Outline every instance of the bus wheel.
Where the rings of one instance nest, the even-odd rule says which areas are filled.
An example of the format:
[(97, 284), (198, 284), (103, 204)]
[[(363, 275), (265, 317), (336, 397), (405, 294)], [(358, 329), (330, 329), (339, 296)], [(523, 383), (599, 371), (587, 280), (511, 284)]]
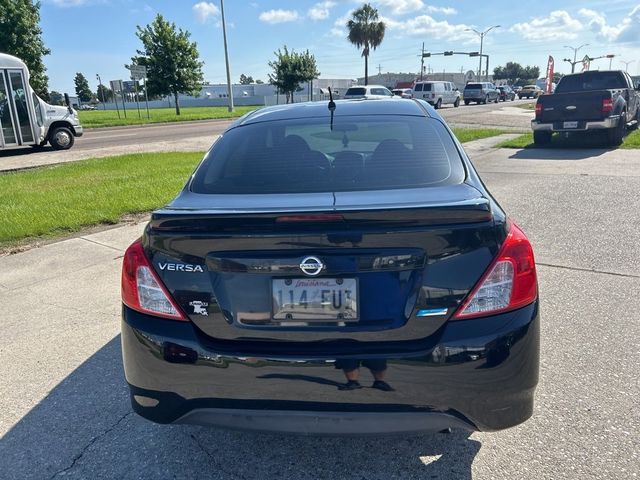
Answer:
[(55, 128), (49, 135), (49, 142), (54, 150), (63, 150), (68, 149), (72, 147), (74, 143), (74, 137), (72, 131), (66, 127), (61, 126)]

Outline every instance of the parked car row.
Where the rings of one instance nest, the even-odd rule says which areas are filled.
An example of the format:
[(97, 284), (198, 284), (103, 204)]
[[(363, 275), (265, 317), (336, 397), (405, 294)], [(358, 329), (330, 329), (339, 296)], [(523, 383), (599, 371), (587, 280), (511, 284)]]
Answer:
[(343, 98), (348, 99), (364, 98), (369, 99), (396, 96), (403, 98), (418, 98), (426, 101), (435, 108), (438, 109), (444, 105), (452, 105), (457, 108), (463, 100), (466, 106), (473, 102), (477, 104), (486, 104), (490, 102), (498, 103), (500, 101), (514, 101), (516, 97), (523, 98), (536, 98), (543, 92), (537, 86), (531, 85), (524, 87), (517, 87), (518, 91), (507, 85), (497, 86), (490, 82), (468, 82), (462, 93), (453, 82), (443, 81), (417, 81), (412, 88), (400, 88), (391, 90), (380, 85), (353, 86), (348, 89)]

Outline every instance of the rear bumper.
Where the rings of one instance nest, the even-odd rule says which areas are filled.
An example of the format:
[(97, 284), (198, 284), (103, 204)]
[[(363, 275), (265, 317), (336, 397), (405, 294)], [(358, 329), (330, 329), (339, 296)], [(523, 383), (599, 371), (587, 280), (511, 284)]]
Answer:
[[(437, 334), (440, 338), (436, 346), (425, 351), (364, 358), (355, 355), (337, 360), (329, 358), (281, 358), (275, 352), (270, 358), (251, 356), (250, 352), (216, 352), (191, 323), (157, 319), (123, 307), (122, 344), (126, 378), (130, 388), (133, 409), (144, 418), (160, 423), (195, 423), (250, 430), (265, 430), (293, 433), (333, 434), (400, 433), (439, 430), (449, 427), (488, 431), (504, 429), (525, 421), (532, 413), (534, 391), (538, 381), (539, 347), (539, 325), (538, 302), (519, 310), (482, 319), (448, 322)], [(364, 362), (359, 375), (363, 389), (345, 391), (337, 388), (345, 382), (344, 372), (336, 366)], [(373, 373), (363, 366), (382, 363), (386, 380), (396, 390), (388, 392), (370, 388)]]
[(578, 128), (562, 128), (563, 122), (540, 122), (536, 120), (531, 120), (531, 126), (534, 131), (566, 132), (576, 131), (597, 130), (610, 129), (616, 127), (620, 118), (619, 116), (612, 116), (600, 121), (578, 121)]

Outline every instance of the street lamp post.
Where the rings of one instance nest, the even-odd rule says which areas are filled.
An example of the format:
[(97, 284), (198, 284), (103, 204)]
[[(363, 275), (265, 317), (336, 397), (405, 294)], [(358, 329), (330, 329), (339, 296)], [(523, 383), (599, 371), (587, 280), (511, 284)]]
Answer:
[[(474, 29), (465, 29), (465, 31), (472, 31), (477, 34), (480, 38), (479, 64), (478, 73), (478, 77), (480, 78), (482, 70), (483, 46), (484, 36), (489, 33), (492, 29), (501, 27), (501, 25), (494, 25), (481, 32)], [(487, 70), (485, 73), (485, 78), (488, 82), (488, 76), (489, 74)], [(488, 65), (488, 60), (487, 63)]]
[(106, 107), (104, 95), (104, 88), (103, 90), (101, 79), (99, 74), (96, 74), (96, 77), (99, 83), (99, 89), (101, 94), (103, 107), (103, 110), (106, 110)]
[(635, 62), (635, 60), (630, 60), (632, 61), (621, 61), (619, 62), (625, 64), (625, 72), (628, 72), (628, 65)]
[(232, 92), (231, 77), (229, 63), (227, 43), (225, 18), (224, 11), (224, 0), (220, 0), (221, 10), (221, 18), (223, 33), (223, 38), (225, 58), (226, 68), (227, 83), (228, 99), (228, 112), (234, 112), (233, 94)]
[(571, 73), (575, 73), (575, 66), (578, 62), (576, 61), (577, 55), (577, 51), (584, 47), (590, 45), (587, 43), (577, 47), (565, 46), (564, 47), (564, 48), (568, 48), (573, 50), (574, 52), (573, 62), (570, 62), (572, 67), (572, 69)]

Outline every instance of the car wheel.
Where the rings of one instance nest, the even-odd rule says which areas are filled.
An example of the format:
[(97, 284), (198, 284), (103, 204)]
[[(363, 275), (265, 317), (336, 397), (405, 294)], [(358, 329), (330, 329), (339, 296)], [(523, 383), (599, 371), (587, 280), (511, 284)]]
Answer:
[(482, 104), (487, 104), (489, 100), (489, 98), (487, 94), (482, 102)]
[(470, 101), (468, 100), (464, 100), (464, 103), (467, 107), (470, 103)]
[(537, 145), (547, 145), (551, 142), (552, 136), (552, 132), (546, 131), (534, 131), (533, 134), (534, 144)]
[(66, 127), (61, 126), (53, 129), (49, 134), (49, 142), (54, 150), (64, 150), (68, 149), (72, 147), (74, 143), (74, 136), (71, 130)]
[(455, 104), (453, 104), (455, 108), (458, 108), (460, 104), (460, 98), (457, 98), (454, 103)]
[(494, 102), (495, 103), (497, 104), (499, 102), (499, 98), (497, 95)]
[(623, 112), (616, 126), (608, 130), (607, 134), (608, 140), (608, 144), (612, 146), (618, 146), (622, 143), (624, 138), (625, 128), (624, 116), (625, 112)]
[(434, 106), (435, 109), (440, 109), (442, 104), (442, 99), (438, 99), (438, 100)]

